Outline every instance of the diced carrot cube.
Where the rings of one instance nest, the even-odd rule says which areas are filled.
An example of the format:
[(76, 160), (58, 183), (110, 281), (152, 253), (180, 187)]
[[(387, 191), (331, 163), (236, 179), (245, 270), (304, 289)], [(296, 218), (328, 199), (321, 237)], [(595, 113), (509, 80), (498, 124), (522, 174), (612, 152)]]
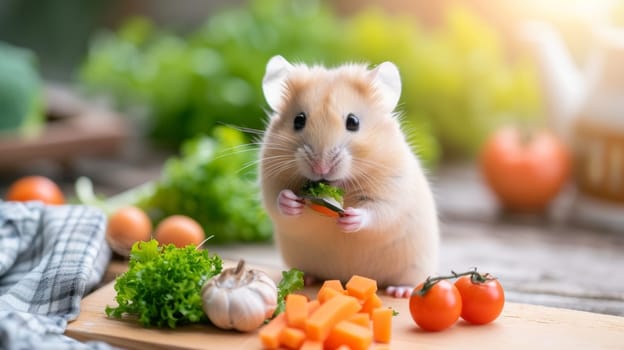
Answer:
[(281, 313), (273, 319), (267, 324), (262, 327), (259, 332), (259, 336), (262, 344), (265, 349), (278, 349), (280, 345), (280, 335), (282, 331), (287, 325), (285, 314)]
[(300, 294), (289, 294), (286, 299), (285, 310), (287, 323), (289, 327), (293, 327), (301, 329), (305, 329), (305, 323), (308, 316), (308, 310), (307, 306), (308, 302), (308, 298), (304, 295)]
[(376, 294), (372, 294), (368, 299), (366, 299), (362, 305), (362, 309), (361, 312), (364, 312), (370, 314), (368, 315), (372, 315), (373, 310), (375, 309), (383, 306), (383, 303), (380, 297)]
[(346, 287), (349, 296), (353, 296), (363, 301), (369, 298), (372, 294), (376, 293), (377, 289), (377, 284), (376, 280), (357, 275), (355, 275), (347, 282)]
[(390, 350), (390, 345), (388, 344), (374, 344), (373, 349), (371, 350)]
[(337, 295), (326, 302), (320, 305), (318, 309), (309, 317), (306, 323), (306, 333), (308, 338), (312, 340), (322, 341), (326, 338), (333, 327), (340, 322), (350, 317), (361, 309), (360, 303), (353, 297), (341, 295)]
[(326, 349), (336, 349), (343, 345), (347, 346), (352, 350), (367, 350), (372, 343), (373, 339), (373, 335), (370, 329), (353, 323), (348, 321), (342, 321), (335, 326), (331, 331), (325, 342)]
[(389, 343), (391, 339), (392, 329), (392, 324), (393, 310), (390, 308), (378, 308), (373, 311), (372, 315), (373, 329), (373, 337), (376, 342), (385, 343)]
[(316, 300), (312, 300), (308, 301), (307, 306), (306, 304), (308, 318), (320, 305), (320, 304), (319, 300), (315, 299)]
[(344, 294), (346, 294), (346, 290), (344, 289), (342, 283), (339, 281), (341, 280), (327, 280), (323, 282), (322, 287), (328, 287), (340, 292)]
[(299, 349), (305, 340), (306, 336), (305, 332), (297, 328), (287, 327), (282, 330), (279, 337), (280, 344), (289, 349)]
[(319, 341), (314, 341), (306, 339), (303, 343), (299, 350), (323, 350), (323, 342)]
[(334, 297), (339, 295), (343, 295), (345, 294), (331, 287), (321, 287), (317, 295), (317, 300), (322, 304)]
[(355, 323), (364, 327), (370, 327), (370, 315), (366, 313), (359, 312), (347, 319), (351, 322)]

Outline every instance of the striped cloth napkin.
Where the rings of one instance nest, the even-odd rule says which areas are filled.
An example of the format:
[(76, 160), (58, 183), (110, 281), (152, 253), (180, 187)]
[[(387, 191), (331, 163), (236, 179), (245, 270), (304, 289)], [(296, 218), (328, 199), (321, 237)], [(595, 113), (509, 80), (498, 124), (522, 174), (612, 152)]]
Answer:
[(0, 349), (111, 349), (107, 344), (97, 342), (81, 343), (63, 335), (68, 322), (76, 318), (79, 313), (79, 305), (82, 297), (100, 281), (111, 256), (110, 250), (104, 239), (105, 229), (105, 215), (98, 210), (90, 207), (73, 205), (51, 206), (36, 202), (0, 202)]

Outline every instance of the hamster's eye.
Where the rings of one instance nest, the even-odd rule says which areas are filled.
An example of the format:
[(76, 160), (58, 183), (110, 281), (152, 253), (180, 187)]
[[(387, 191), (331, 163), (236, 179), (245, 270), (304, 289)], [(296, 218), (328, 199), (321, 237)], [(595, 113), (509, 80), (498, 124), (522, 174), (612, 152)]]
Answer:
[(302, 130), (305, 126), (306, 122), (306, 114), (302, 112), (295, 116), (293, 124), (295, 132), (296, 131)]
[(346, 122), (346, 129), (350, 131), (355, 131), (359, 130), (359, 125), (360, 125), (358, 117), (353, 114), (354, 113), (350, 113), (347, 115)]

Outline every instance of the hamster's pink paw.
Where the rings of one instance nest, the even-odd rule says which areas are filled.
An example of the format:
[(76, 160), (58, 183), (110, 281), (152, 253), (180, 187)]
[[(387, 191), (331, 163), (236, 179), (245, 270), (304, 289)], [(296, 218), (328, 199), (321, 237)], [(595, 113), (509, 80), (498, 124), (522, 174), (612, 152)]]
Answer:
[(356, 232), (367, 226), (370, 219), (370, 215), (368, 211), (364, 209), (349, 207), (344, 210), (344, 216), (338, 218), (338, 224), (344, 232)]
[(386, 289), (386, 294), (392, 296), (396, 298), (409, 298), (414, 288), (413, 286), (388, 286)]
[(303, 201), (295, 193), (288, 189), (285, 189), (280, 192), (278, 196), (278, 206), (281, 213), (285, 215), (294, 216), (302, 214), (304, 206)]

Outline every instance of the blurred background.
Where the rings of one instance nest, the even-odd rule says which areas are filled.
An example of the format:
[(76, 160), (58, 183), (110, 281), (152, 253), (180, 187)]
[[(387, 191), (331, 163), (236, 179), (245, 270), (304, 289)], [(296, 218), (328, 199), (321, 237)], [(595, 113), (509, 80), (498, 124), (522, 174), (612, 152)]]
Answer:
[[(219, 1), (85, 1), (68, 0), (52, 3), (6, 0), (0, 5), (0, 101), (2, 107), (0, 167), (5, 183), (26, 172), (43, 172), (67, 182), (101, 164), (112, 166), (124, 159), (140, 167), (119, 165), (119, 177), (96, 182), (107, 195), (149, 180), (168, 158), (181, 154), (184, 143), (211, 136), (216, 126), (231, 125), (256, 131), (263, 129), (267, 107), (259, 88), (266, 61), (277, 53), (292, 61), (333, 65), (347, 61), (366, 62), (373, 65), (389, 59), (400, 67), (404, 87), (400, 105), (404, 127), (425, 167), (435, 175), (448, 164), (464, 163), (480, 169), (505, 167), (500, 165), (484, 166), (477, 161), (487, 139), (504, 125), (536, 132), (547, 129), (570, 154), (572, 174), (560, 176), (558, 187), (572, 186), (590, 197), (608, 202), (604, 210), (619, 213), (617, 203), (624, 201), (623, 109), (624, 72), (617, 62), (624, 57), (621, 28), (624, 24), (624, 2), (612, 0), (588, 1), (472, 1), (286, 1), (273, 0)], [(509, 207), (497, 188), (491, 188), (501, 207)], [(600, 220), (602, 225), (617, 230), (621, 221)], [(243, 133), (241, 143), (253, 141), (253, 133)], [(566, 163), (551, 154), (549, 163)], [(539, 155), (528, 156), (537, 163)]]
[[(621, 257), (624, 228), (624, 63), (624, 0), (457, 0), (433, 1), (207, 0), (52, 1), (4, 0), (0, 4), (0, 196), (19, 177), (35, 173), (47, 176), (58, 182), (72, 202), (98, 205), (109, 211), (122, 203), (134, 203), (150, 210), (154, 218), (181, 211), (197, 218), (209, 232), (226, 232), (214, 242), (224, 243), (271, 240), (270, 224), (259, 206), (254, 178), (254, 131), (263, 129), (267, 107), (259, 87), (268, 58), (279, 53), (291, 61), (336, 65), (346, 61), (377, 63), (393, 60), (399, 67), (404, 85), (400, 105), (403, 125), (432, 180), (443, 220), (449, 227), (449, 245), (462, 234), (452, 226), (455, 221), (486, 232), (529, 230), (533, 238), (547, 232), (557, 239), (545, 243), (544, 252), (554, 249), (563, 241), (572, 242), (606, 258), (605, 267)], [(621, 283), (609, 296), (613, 302), (623, 299)], [(607, 239), (595, 242), (594, 234)], [(517, 134), (500, 132), (512, 128)]]
[[(215, 128), (231, 125), (250, 130), (263, 130), (267, 107), (259, 87), (267, 60), (277, 53), (292, 61), (333, 65), (348, 61), (366, 62), (372, 65), (388, 60), (398, 64), (404, 84), (400, 107), (403, 125), (423, 164), (434, 177), (473, 168), (471, 180), (486, 187), (482, 206), (462, 206), (462, 197), (456, 198), (456, 190), (441, 198), (456, 213), (473, 215), (512, 207), (496, 184), (507, 167), (500, 158), (514, 156), (501, 150), (487, 166), (478, 158), (495, 131), (508, 126), (535, 134), (547, 130), (568, 155), (541, 156), (526, 150), (522, 156), (553, 173), (562, 173), (544, 193), (548, 205), (534, 204), (530, 211), (544, 215), (568, 187), (574, 193), (560, 215), (575, 217), (570, 207), (593, 203), (580, 213), (597, 212), (586, 221), (597, 222), (601, 228), (622, 230), (619, 203), (624, 202), (623, 71), (617, 60), (624, 59), (621, 28), (624, 24), (624, 1), (513, 1), (454, 0), (440, 1), (281, 1), (277, 0), (211, 1), (189, 0), (174, 4), (168, 1), (86, 1), (68, 0), (44, 4), (33, 0), (4, 0), (0, 6), (0, 117), (0, 175), (7, 186), (13, 179), (27, 173), (42, 172), (61, 181), (72, 195), (75, 179), (82, 174), (94, 179), (97, 189), (108, 196), (158, 177), (167, 159), (181, 155), (183, 146), (213, 136)], [(108, 166), (118, 172), (114, 179), (95, 169)], [(239, 134), (241, 144), (254, 141), (254, 132)]]

